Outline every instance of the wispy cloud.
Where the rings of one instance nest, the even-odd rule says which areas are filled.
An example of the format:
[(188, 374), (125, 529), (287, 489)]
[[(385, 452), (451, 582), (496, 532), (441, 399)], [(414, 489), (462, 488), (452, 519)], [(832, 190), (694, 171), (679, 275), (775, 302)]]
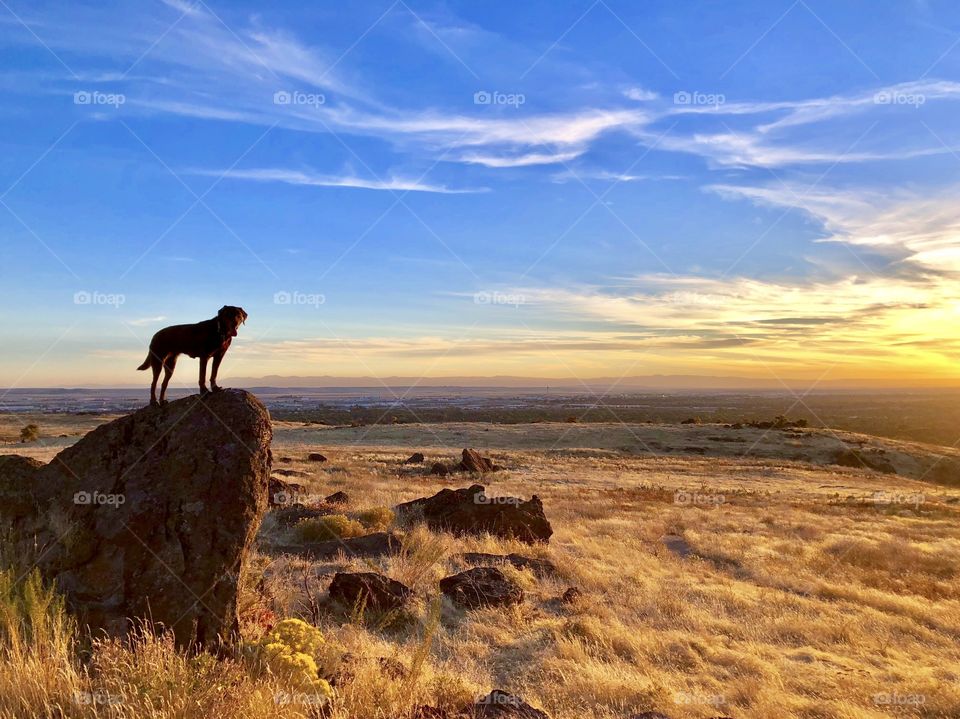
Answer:
[(190, 174), (238, 180), (247, 180), (261, 182), (278, 182), (293, 185), (323, 187), (338, 187), (374, 190), (422, 192), (448, 194), (460, 194), (485, 192), (488, 188), (449, 188), (445, 186), (426, 183), (421, 180), (409, 178), (392, 177), (385, 179), (366, 179), (351, 175), (327, 175), (310, 172), (277, 168), (260, 168), (244, 170), (211, 170), (197, 169), (186, 171)]

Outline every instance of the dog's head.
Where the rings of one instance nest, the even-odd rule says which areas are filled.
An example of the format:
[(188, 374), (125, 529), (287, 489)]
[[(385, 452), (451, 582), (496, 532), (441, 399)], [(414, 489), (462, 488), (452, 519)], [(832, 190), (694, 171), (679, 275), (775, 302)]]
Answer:
[(229, 337), (236, 337), (239, 326), (247, 319), (248, 315), (242, 308), (234, 306), (223, 306), (218, 312), (218, 318), (224, 326)]

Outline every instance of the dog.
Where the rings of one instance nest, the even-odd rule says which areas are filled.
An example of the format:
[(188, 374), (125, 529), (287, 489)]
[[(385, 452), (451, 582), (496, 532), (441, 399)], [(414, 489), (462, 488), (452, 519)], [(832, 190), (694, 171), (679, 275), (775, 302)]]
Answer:
[[(151, 340), (146, 360), (136, 369), (145, 370), (150, 367), (153, 373), (150, 396), (150, 405), (155, 406), (166, 404), (165, 393), (180, 353), (200, 360), (199, 384), (201, 397), (209, 393), (206, 384), (206, 370), (208, 360), (213, 359), (210, 381), (213, 392), (221, 389), (216, 382), (217, 373), (222, 360), (233, 339), (237, 334), (239, 326), (246, 321), (248, 314), (240, 307), (224, 306), (218, 312), (216, 317), (194, 324), (175, 325), (159, 330)], [(156, 388), (161, 368), (165, 371), (158, 402)]]

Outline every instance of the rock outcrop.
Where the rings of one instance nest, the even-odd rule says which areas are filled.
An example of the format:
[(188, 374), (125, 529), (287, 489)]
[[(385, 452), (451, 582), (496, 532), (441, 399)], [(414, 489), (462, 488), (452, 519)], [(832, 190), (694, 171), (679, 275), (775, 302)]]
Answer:
[(514, 497), (487, 497), (483, 485), (473, 485), (468, 488), (454, 490), (447, 488), (428, 498), (420, 498), (397, 506), (398, 512), (422, 512), (425, 521), (431, 529), (450, 532), (460, 535), (468, 534), (479, 535), (486, 533), (506, 538), (514, 538), (527, 543), (547, 542), (554, 531), (545, 516), (541, 500), (535, 495), (526, 502)]
[(268, 505), (271, 428), (268, 410), (251, 394), (238, 390), (224, 390), (201, 399), (196, 394), (159, 408), (149, 407), (99, 427), (44, 465), (17, 456), (0, 459), (0, 520), (10, 527), (17, 555), (34, 564), (65, 595), (70, 611), (96, 634), (123, 636), (140, 620), (173, 633), (179, 647), (211, 646), (237, 633), (237, 583), (242, 564)]

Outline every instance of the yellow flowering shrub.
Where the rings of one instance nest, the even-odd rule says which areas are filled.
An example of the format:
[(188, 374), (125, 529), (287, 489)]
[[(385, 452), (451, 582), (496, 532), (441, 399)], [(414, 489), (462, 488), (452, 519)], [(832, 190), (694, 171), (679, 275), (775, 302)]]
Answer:
[(333, 692), (328, 682), (318, 676), (318, 668), (314, 657), (324, 642), (322, 634), (317, 628), (299, 619), (284, 619), (258, 641), (247, 645), (248, 651), (255, 656), (274, 674), (285, 679), (295, 688), (301, 691), (321, 695), (327, 698), (332, 698)]

